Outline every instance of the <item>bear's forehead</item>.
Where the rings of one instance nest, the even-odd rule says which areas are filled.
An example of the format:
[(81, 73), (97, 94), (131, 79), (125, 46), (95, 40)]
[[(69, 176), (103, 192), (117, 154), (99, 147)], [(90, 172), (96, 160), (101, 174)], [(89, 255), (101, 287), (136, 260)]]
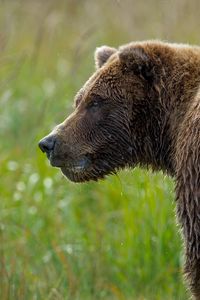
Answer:
[(76, 96), (75, 99), (75, 106), (77, 106), (82, 100), (87, 101), (85, 102), (90, 101), (90, 97), (92, 94), (105, 95), (105, 96), (111, 93), (110, 89), (115, 88), (115, 87), (120, 85), (120, 81), (122, 80), (121, 68), (120, 67), (119, 60), (116, 59), (109, 62), (109, 63), (102, 67), (94, 73), (79, 91)]

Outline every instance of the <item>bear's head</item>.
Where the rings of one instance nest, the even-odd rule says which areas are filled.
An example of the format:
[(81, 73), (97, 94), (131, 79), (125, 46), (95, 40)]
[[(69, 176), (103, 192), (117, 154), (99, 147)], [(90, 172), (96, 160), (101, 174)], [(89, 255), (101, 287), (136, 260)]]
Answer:
[(162, 113), (160, 109), (159, 98), (159, 65), (152, 55), (141, 45), (130, 44), (117, 49), (104, 46), (97, 48), (95, 53), (96, 71), (79, 91), (75, 98), (75, 110), (64, 122), (59, 125), (47, 136), (40, 141), (39, 145), (42, 151), (46, 153), (52, 166), (61, 168), (64, 175), (74, 182), (81, 182), (91, 180), (97, 180), (110, 173), (114, 173), (119, 169), (126, 167), (135, 166), (136, 164), (147, 165), (151, 164), (155, 167), (161, 168), (157, 157), (160, 145), (160, 122), (162, 122)]

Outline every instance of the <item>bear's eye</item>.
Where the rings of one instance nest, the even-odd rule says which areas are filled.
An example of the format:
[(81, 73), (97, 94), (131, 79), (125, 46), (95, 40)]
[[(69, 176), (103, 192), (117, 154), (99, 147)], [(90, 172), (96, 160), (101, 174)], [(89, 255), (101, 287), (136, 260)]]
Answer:
[(101, 96), (96, 96), (95, 98), (88, 103), (87, 108), (92, 109), (96, 109), (102, 106), (105, 101), (105, 100), (100, 97)]
[(90, 107), (98, 107), (99, 105), (99, 101), (95, 100), (90, 103)]

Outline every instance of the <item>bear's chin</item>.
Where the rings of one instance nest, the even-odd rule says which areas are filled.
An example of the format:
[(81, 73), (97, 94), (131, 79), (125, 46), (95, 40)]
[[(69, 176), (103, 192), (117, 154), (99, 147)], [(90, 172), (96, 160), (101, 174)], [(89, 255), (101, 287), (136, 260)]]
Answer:
[(78, 172), (75, 170), (62, 167), (61, 170), (64, 176), (71, 181), (77, 183), (83, 183), (89, 181), (96, 181), (100, 178), (94, 176), (92, 173), (84, 171), (80, 171)]
[(73, 182), (78, 183), (82, 183), (90, 181), (96, 181), (104, 179), (106, 175), (113, 174), (115, 173), (115, 171), (111, 171), (101, 170), (97, 171), (97, 170), (91, 168), (88, 170), (80, 170), (80, 171), (63, 167), (61, 167), (62, 174), (68, 179)]

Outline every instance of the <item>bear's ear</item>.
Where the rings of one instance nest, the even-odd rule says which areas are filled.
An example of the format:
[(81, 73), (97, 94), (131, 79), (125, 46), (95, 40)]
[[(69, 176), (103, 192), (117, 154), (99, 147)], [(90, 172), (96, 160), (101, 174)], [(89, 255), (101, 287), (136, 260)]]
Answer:
[(109, 57), (117, 51), (116, 49), (111, 47), (106, 46), (102, 46), (97, 48), (96, 47), (95, 56), (95, 64), (97, 69), (103, 66), (105, 62), (109, 59)]
[(125, 71), (132, 72), (137, 75), (142, 76), (144, 79), (149, 80), (153, 79), (154, 73), (154, 63), (153, 61), (143, 48), (139, 46), (131, 46), (127, 47), (127, 46), (119, 49), (119, 58)]

